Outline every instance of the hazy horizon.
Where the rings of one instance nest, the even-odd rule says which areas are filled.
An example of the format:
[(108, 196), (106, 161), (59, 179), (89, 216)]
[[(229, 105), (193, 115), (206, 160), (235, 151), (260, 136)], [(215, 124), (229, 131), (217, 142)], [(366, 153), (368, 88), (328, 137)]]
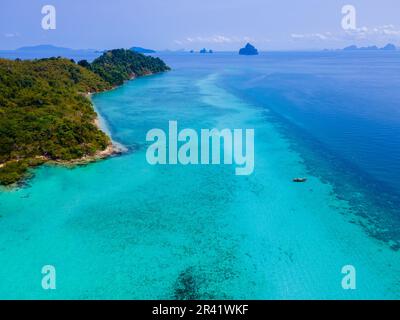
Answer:
[[(23, 46), (18, 48), (12, 49), (0, 49), (0, 51), (6, 52), (8, 51), (12, 52), (20, 50), (20, 49), (33, 48), (44, 46), (54, 47), (54, 49), (62, 49), (74, 51), (99, 51), (99, 52), (108, 50), (117, 49), (129, 49), (134, 46), (129, 47), (125, 47), (105, 48), (106, 49), (98, 48), (72, 48), (57, 46), (52, 44), (45, 43), (29, 46)], [(315, 52), (327, 50), (330, 51), (341, 51), (345, 48), (335, 48), (313, 49), (282, 49), (258, 50), (260, 53), (277, 52)], [(164, 52), (168, 52), (179, 53), (179, 52), (186, 53), (190, 53), (191, 49), (185, 49), (185, 48), (173, 50), (174, 49), (168, 49), (154, 50), (160, 53)], [(237, 53), (241, 47), (238, 47), (236, 51), (235, 49), (229, 50), (213, 50), (213, 53)], [(194, 50), (197, 54), (200, 50)], [(147, 48), (147, 47), (143, 49), (155, 49), (153, 48)], [(400, 50), (400, 47), (397, 47), (397, 50)], [(384, 46), (378, 48), (380, 49), (384, 47)], [(142, 47), (140, 46), (135, 46), (136, 47)]]

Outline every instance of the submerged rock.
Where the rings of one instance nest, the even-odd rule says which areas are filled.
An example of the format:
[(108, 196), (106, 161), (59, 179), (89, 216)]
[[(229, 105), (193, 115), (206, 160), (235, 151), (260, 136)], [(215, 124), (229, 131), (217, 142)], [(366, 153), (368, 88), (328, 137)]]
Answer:
[(295, 178), (294, 177), (293, 182), (299, 183), (303, 183), (307, 181), (307, 178)]

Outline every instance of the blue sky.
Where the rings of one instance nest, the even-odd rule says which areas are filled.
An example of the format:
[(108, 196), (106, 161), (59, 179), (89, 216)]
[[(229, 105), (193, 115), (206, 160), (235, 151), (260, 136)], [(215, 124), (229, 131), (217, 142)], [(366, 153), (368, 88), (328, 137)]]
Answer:
[[(236, 50), (248, 42), (254, 43), (260, 50), (286, 50), (340, 48), (353, 43), (360, 45), (383, 45), (390, 42), (400, 46), (400, 0), (219, 0), (40, 0), (0, 0), (0, 49), (14, 49), (22, 46), (42, 44), (50, 44), (74, 48), (85, 48), (104, 49), (122, 47), (140, 46), (158, 49), (199, 49), (204, 47), (216, 50)], [(357, 10), (357, 30), (345, 31), (341, 25), (342, 16), (341, 9), (346, 4), (352, 4)], [(57, 11), (57, 30), (43, 30), (41, 26), (42, 15), (41, 10), (44, 5), (54, 5)]]

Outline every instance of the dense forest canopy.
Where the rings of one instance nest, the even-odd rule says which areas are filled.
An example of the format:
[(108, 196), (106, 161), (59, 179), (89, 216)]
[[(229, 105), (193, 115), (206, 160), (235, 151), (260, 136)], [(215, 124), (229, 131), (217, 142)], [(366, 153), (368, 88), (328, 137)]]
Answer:
[(121, 49), (115, 49), (105, 53), (90, 64), (84, 60), (79, 62), (78, 64), (92, 71), (100, 76), (104, 80), (113, 85), (120, 85), (125, 81), (135, 77), (161, 72), (169, 70), (169, 68), (161, 59), (148, 56), (129, 50)]
[(169, 70), (163, 61), (157, 58), (149, 57), (127, 50), (119, 49), (106, 52), (92, 63), (81, 61), (77, 64), (70, 60), (61, 58), (53, 58), (27, 61), (0, 59), (0, 184), (7, 185), (20, 181), (29, 167), (37, 165), (49, 160), (56, 160), (67, 161), (93, 155), (100, 150), (104, 150), (110, 143), (110, 139), (94, 125), (96, 115), (90, 101), (87, 97), (87, 93), (99, 92), (110, 89), (133, 77)]

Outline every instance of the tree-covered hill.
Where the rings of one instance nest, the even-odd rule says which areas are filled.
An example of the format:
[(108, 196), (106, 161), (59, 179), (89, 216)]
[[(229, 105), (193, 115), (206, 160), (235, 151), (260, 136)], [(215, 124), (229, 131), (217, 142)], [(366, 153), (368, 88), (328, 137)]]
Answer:
[(86, 61), (80, 61), (79, 64), (87, 68), (100, 76), (104, 80), (113, 85), (121, 85), (123, 82), (132, 78), (155, 73), (163, 72), (171, 69), (160, 59), (148, 56), (129, 50), (121, 49), (115, 49), (104, 53), (103, 55), (96, 59), (90, 64)]
[(168, 70), (169, 68), (159, 58), (152, 58), (126, 50), (114, 50), (105, 53), (91, 64), (83, 61), (77, 64), (70, 60), (61, 58), (55, 58), (27, 61), (16, 61), (0, 59), (0, 184), (7, 185), (21, 181), (29, 167), (38, 165), (49, 160), (69, 161), (95, 155), (99, 151), (104, 150), (110, 144), (110, 140), (94, 123), (96, 114), (90, 101), (86, 96), (88, 92), (98, 92), (110, 89), (114, 86), (121, 84), (132, 77)]

